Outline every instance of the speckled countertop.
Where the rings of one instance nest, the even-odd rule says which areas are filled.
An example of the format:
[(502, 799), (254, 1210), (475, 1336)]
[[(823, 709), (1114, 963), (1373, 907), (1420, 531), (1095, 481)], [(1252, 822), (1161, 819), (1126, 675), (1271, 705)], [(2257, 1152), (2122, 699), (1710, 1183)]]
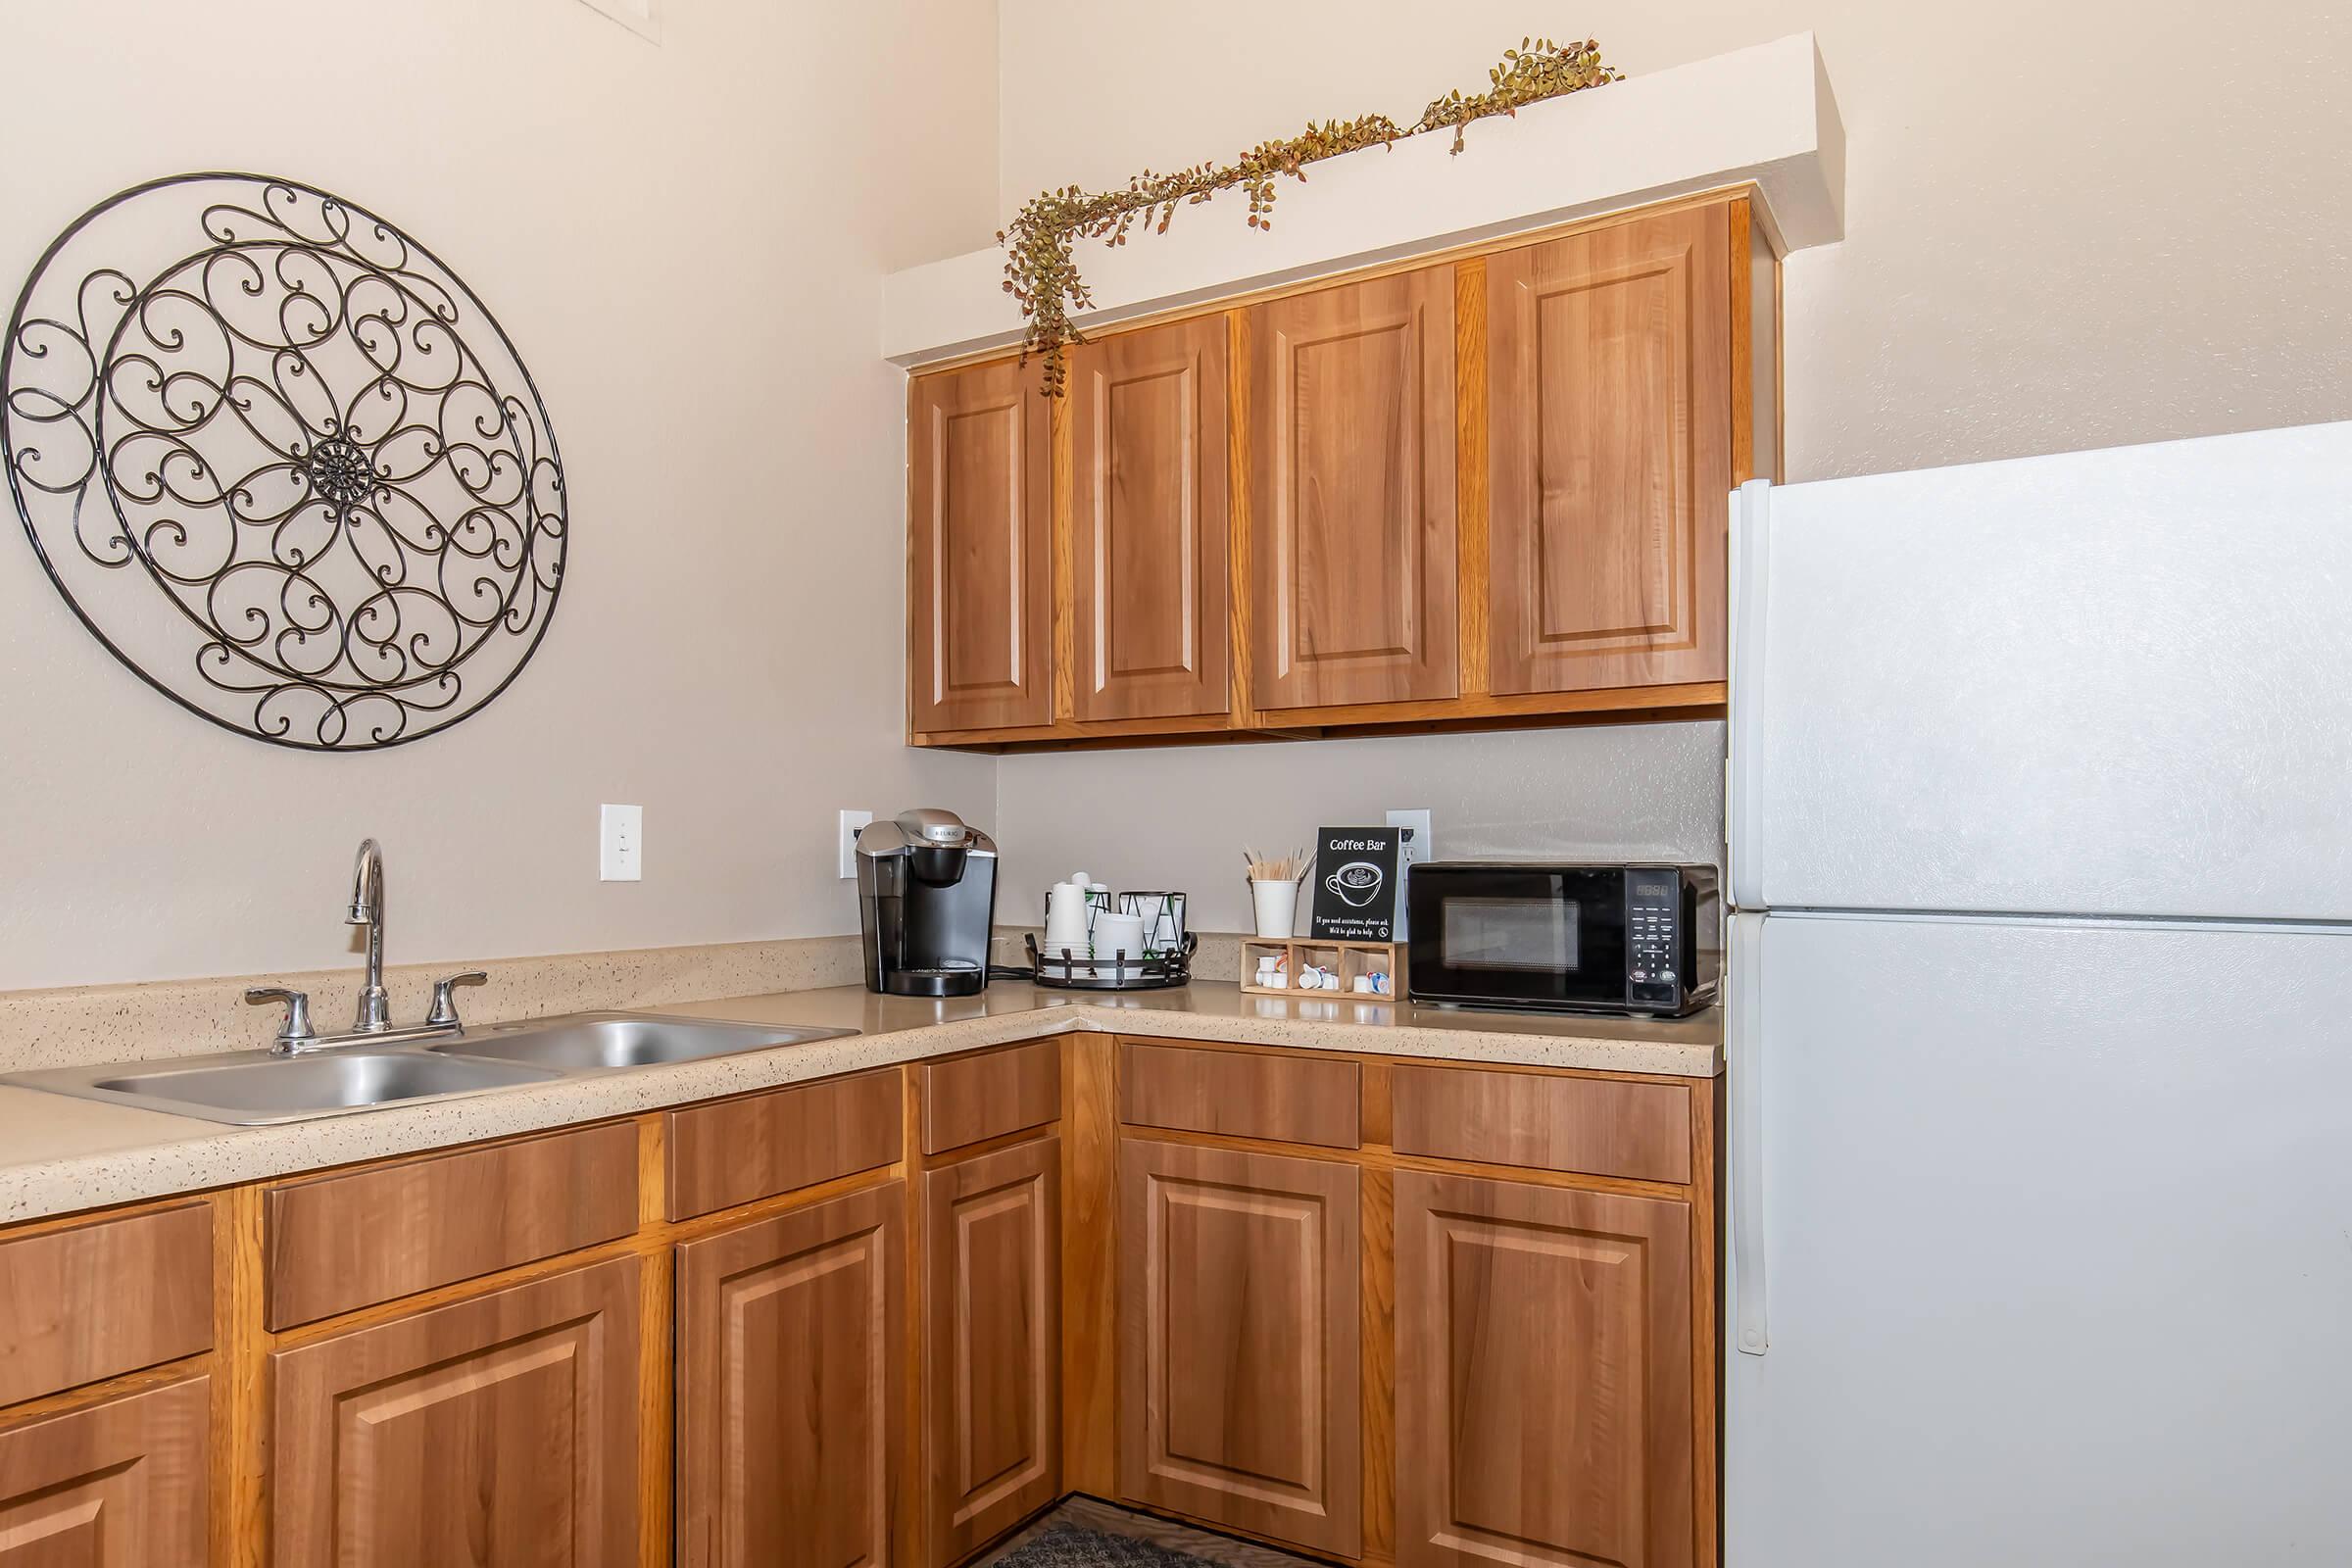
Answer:
[(0, 1224), (614, 1116), (859, 1069), (1078, 1030), (1688, 1077), (1711, 1077), (1722, 1067), (1722, 1021), (1713, 1009), (1682, 1020), (1553, 1017), (1443, 1010), (1353, 999), (1257, 996), (1224, 983), (1200, 982), (1176, 991), (1119, 996), (1075, 994), (1000, 982), (978, 998), (939, 1002), (878, 997), (856, 987), (788, 992), (646, 1009), (762, 1023), (857, 1028), (860, 1034), (754, 1053), (492, 1091), (482, 1095), (264, 1127), (234, 1127), (18, 1088), (0, 1086)]

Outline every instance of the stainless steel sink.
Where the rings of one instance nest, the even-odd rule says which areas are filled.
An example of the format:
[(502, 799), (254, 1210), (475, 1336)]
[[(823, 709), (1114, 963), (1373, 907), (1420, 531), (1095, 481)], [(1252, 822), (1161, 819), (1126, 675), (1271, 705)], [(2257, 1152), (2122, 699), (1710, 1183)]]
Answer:
[(351, 1113), (389, 1104), (413, 1105), (516, 1086), (531, 1085), (857, 1034), (855, 1029), (768, 1026), (621, 1012), (595, 1012), (477, 1028), (430, 1045), (344, 1046), (292, 1054), (259, 1051), (55, 1069), (7, 1075), (0, 1083), (235, 1125), (266, 1125)]
[(617, 1070), (724, 1055), (857, 1034), (855, 1029), (759, 1025), (695, 1018), (620, 1012), (599, 1012), (491, 1026), (427, 1048), (439, 1057), (534, 1064), (572, 1073)]

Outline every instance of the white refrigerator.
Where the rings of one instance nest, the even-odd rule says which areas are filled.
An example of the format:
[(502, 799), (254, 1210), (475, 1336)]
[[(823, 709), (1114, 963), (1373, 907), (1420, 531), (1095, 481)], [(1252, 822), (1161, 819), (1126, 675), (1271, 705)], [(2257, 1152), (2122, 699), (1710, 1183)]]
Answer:
[(1734, 496), (1729, 851), (1725, 1557), (1728, 1568), (2352, 1563), (2352, 422), (1790, 486), (1749, 485)]

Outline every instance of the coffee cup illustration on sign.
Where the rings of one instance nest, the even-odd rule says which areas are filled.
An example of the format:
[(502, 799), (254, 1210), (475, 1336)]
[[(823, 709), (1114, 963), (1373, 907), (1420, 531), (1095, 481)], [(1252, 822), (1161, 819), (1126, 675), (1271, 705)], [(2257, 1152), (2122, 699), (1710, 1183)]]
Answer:
[(1325, 878), (1325, 886), (1352, 906), (1361, 907), (1367, 906), (1379, 895), (1384, 879), (1382, 868), (1370, 862), (1358, 860), (1342, 865)]

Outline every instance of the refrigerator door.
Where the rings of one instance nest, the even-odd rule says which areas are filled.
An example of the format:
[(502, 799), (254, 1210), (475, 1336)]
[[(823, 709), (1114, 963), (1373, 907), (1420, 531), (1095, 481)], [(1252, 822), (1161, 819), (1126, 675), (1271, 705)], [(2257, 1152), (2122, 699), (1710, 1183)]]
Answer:
[[(2011, 1562), (2140, 1568), (2352, 1561), (2352, 932), (2328, 928), (1774, 914), (1740, 918), (1732, 1016), (1731, 1314), (1726, 1349), (1726, 1563), (1729, 1568), (1970, 1568)], [(1747, 1323), (1762, 1329), (1763, 1353), (1745, 1350)], [(1756, 1254), (1767, 1264), (1760, 1282), (1739, 1264)]]
[(1734, 497), (1733, 654), (1728, 821), (1736, 906), (2352, 919), (2352, 833), (2345, 826), (2352, 772), (2352, 422), (1783, 487), (1752, 483)]

